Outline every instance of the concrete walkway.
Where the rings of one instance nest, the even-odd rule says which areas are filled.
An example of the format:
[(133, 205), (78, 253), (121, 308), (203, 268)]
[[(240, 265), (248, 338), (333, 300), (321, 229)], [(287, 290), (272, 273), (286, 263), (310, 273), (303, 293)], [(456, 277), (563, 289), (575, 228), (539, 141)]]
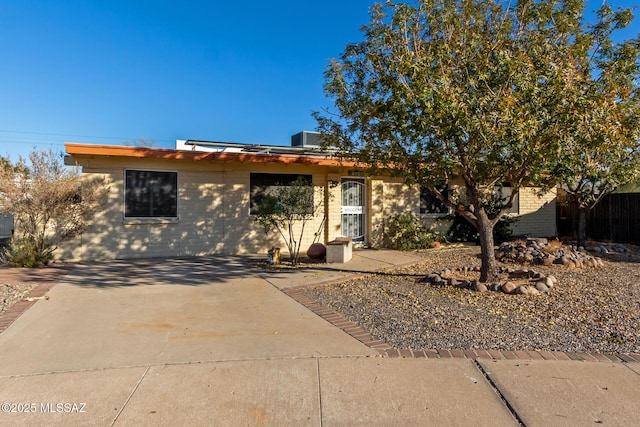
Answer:
[(539, 426), (568, 425), (636, 425), (640, 415), (640, 364), (578, 361), (496, 360), (485, 358), (382, 358), (379, 350), (343, 331), (287, 295), (298, 286), (342, 280), (364, 272), (420, 261), (417, 255), (383, 251), (356, 251), (352, 263), (270, 273), (253, 267), (244, 257), (219, 257), (103, 263), (76, 266), (47, 293), (50, 299), (38, 301), (0, 334), (0, 425), (74, 425), (121, 426), (170, 425), (271, 426), (418, 425)]

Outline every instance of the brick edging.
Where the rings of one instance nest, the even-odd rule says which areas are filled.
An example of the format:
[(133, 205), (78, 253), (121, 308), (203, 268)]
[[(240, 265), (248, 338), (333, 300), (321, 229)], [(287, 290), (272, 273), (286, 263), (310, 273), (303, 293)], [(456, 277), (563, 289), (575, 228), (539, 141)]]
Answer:
[[(39, 300), (28, 301), (24, 299), (15, 303), (4, 312), (0, 314), (0, 333), (4, 332), (16, 320), (27, 310)], [(30, 291), (26, 298), (38, 298), (44, 296), (57, 283), (51, 282), (45, 282), (40, 284)]]
[(427, 358), (436, 359), (443, 358), (505, 360), (566, 360), (596, 362), (640, 363), (640, 354), (566, 352), (562, 351), (540, 351), (536, 350), (518, 351), (486, 350), (434, 350), (396, 349), (384, 341), (375, 338), (363, 327), (347, 319), (341, 314), (328, 307), (322, 305), (304, 294), (305, 285), (281, 290), (287, 295), (308, 309), (369, 347), (378, 351), (382, 357), (397, 358)]

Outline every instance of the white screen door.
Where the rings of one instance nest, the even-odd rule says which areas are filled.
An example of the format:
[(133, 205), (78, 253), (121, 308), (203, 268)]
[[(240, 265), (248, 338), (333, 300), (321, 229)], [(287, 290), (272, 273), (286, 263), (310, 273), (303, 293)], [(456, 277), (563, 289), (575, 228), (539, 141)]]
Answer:
[(351, 237), (354, 242), (365, 242), (365, 187), (363, 179), (344, 178), (342, 181), (342, 190), (341, 194), (342, 200), (342, 227), (341, 234), (346, 237)]

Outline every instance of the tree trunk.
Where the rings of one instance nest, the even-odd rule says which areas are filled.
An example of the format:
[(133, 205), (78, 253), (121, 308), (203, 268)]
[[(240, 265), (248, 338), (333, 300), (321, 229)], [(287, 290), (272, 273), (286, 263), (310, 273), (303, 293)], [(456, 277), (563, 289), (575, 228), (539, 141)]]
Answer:
[(586, 246), (587, 232), (587, 215), (589, 208), (580, 206), (578, 209), (578, 221), (577, 242), (577, 246), (580, 247), (580, 246), (584, 247)]
[(498, 269), (498, 265), (495, 257), (493, 232), (494, 224), (488, 217), (487, 212), (483, 209), (478, 209), (475, 214), (477, 219), (477, 227), (479, 234), (481, 249), (481, 267), (480, 282), (489, 282), (497, 279)]

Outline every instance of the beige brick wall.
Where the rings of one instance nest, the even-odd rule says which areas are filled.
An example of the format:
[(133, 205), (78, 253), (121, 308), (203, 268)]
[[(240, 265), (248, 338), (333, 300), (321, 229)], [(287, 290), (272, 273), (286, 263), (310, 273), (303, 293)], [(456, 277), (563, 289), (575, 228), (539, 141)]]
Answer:
[(386, 186), (384, 181), (380, 179), (370, 179), (368, 187), (369, 191), (368, 196), (369, 201), (368, 218), (368, 242), (371, 247), (383, 247), (383, 242), (385, 219), (385, 205), (384, 201)]
[[(92, 260), (216, 254), (264, 253), (273, 246), (281, 247), (283, 253), (287, 253), (285, 241), (275, 230), (267, 234), (249, 213), (249, 185), (251, 172), (311, 173), (316, 190), (314, 197), (318, 201), (323, 202), (326, 175), (322, 170), (301, 166), (249, 164), (217, 164), (200, 162), (127, 159), (101, 159), (81, 160), (84, 176), (91, 178), (97, 176), (104, 177), (109, 184), (109, 192), (104, 206), (85, 233), (65, 243), (57, 253), (58, 258), (66, 260)], [(178, 171), (178, 221), (133, 221), (124, 219), (124, 169), (137, 169)], [(323, 207), (317, 213), (316, 218), (306, 225), (301, 246), (302, 254), (314, 240), (314, 234), (321, 224)], [(320, 237), (320, 242), (325, 242), (324, 233)], [(297, 238), (301, 228), (296, 228)]]
[(520, 190), (519, 199), (519, 213), (517, 216), (518, 220), (513, 227), (514, 236), (525, 235), (533, 237), (553, 237), (557, 235), (556, 222), (556, 190), (554, 189), (544, 194), (539, 195), (537, 189), (529, 188), (524, 188)]
[[(110, 188), (104, 208), (98, 213), (85, 233), (65, 243), (57, 253), (58, 258), (66, 260), (90, 260), (221, 254), (264, 253), (274, 245), (286, 252), (285, 240), (274, 230), (267, 234), (249, 213), (249, 185), (251, 172), (303, 173), (312, 175), (315, 188), (315, 200), (323, 205), (313, 220), (307, 224), (301, 246), (303, 254), (314, 239), (314, 234), (321, 224), (325, 206), (327, 210), (327, 220), (323, 227), (319, 240), (324, 243), (341, 235), (341, 186), (328, 186), (329, 182), (339, 183), (350, 172), (340, 167), (325, 167), (298, 165), (223, 163), (99, 157), (95, 159), (79, 159), (86, 178), (104, 177)], [(124, 169), (136, 169), (178, 171), (178, 221), (132, 221), (124, 219)], [(409, 187), (400, 180), (386, 177), (374, 177), (366, 179), (367, 205), (367, 243), (374, 247), (382, 247), (385, 224), (389, 217), (405, 212), (419, 213), (419, 191), (417, 187)], [(515, 233), (537, 236), (555, 236), (555, 191), (538, 198), (533, 190), (525, 189), (520, 194), (520, 219), (515, 228)], [(425, 223), (446, 228), (432, 216), (423, 216)]]
[[(555, 189), (544, 194), (540, 195), (538, 189), (534, 188), (522, 188), (519, 193), (518, 214), (509, 214), (519, 219), (512, 228), (514, 236), (524, 235), (535, 237), (551, 237), (556, 236), (556, 193)], [(445, 235), (450, 225), (450, 221), (439, 219), (438, 215), (427, 214), (421, 216), (424, 224), (432, 229), (436, 230)], [(418, 196), (420, 191), (416, 189)]]
[(370, 180), (370, 208), (369, 212), (370, 216), (369, 220), (370, 224), (370, 238), (369, 242), (372, 247), (383, 247), (385, 230), (388, 219), (399, 214), (412, 212), (417, 214), (419, 207), (419, 192), (416, 192), (415, 188), (407, 186), (400, 179), (384, 177), (375, 177)]
[[(330, 241), (338, 237), (342, 236), (341, 221), (342, 223), (341, 212), (341, 205), (342, 201), (341, 196), (341, 185), (328, 187), (328, 191), (329, 197), (328, 197), (327, 220), (325, 227), (325, 241)], [(327, 182), (340, 183), (343, 175), (341, 171), (332, 171), (326, 175), (327, 178)]]
[[(104, 177), (108, 183), (109, 190), (104, 208), (97, 214), (91, 225), (84, 234), (66, 243), (59, 256), (64, 259), (108, 259), (192, 255), (221, 252), (222, 246), (223, 230), (220, 223), (224, 216), (224, 195), (222, 191), (225, 172), (221, 170), (207, 170), (201, 167), (177, 167), (176, 163), (162, 161), (144, 162), (134, 159), (120, 161), (91, 160), (85, 163), (82, 174), (88, 178), (96, 176)], [(124, 170), (130, 168), (139, 169), (178, 171), (178, 221), (133, 221), (124, 219)]]

